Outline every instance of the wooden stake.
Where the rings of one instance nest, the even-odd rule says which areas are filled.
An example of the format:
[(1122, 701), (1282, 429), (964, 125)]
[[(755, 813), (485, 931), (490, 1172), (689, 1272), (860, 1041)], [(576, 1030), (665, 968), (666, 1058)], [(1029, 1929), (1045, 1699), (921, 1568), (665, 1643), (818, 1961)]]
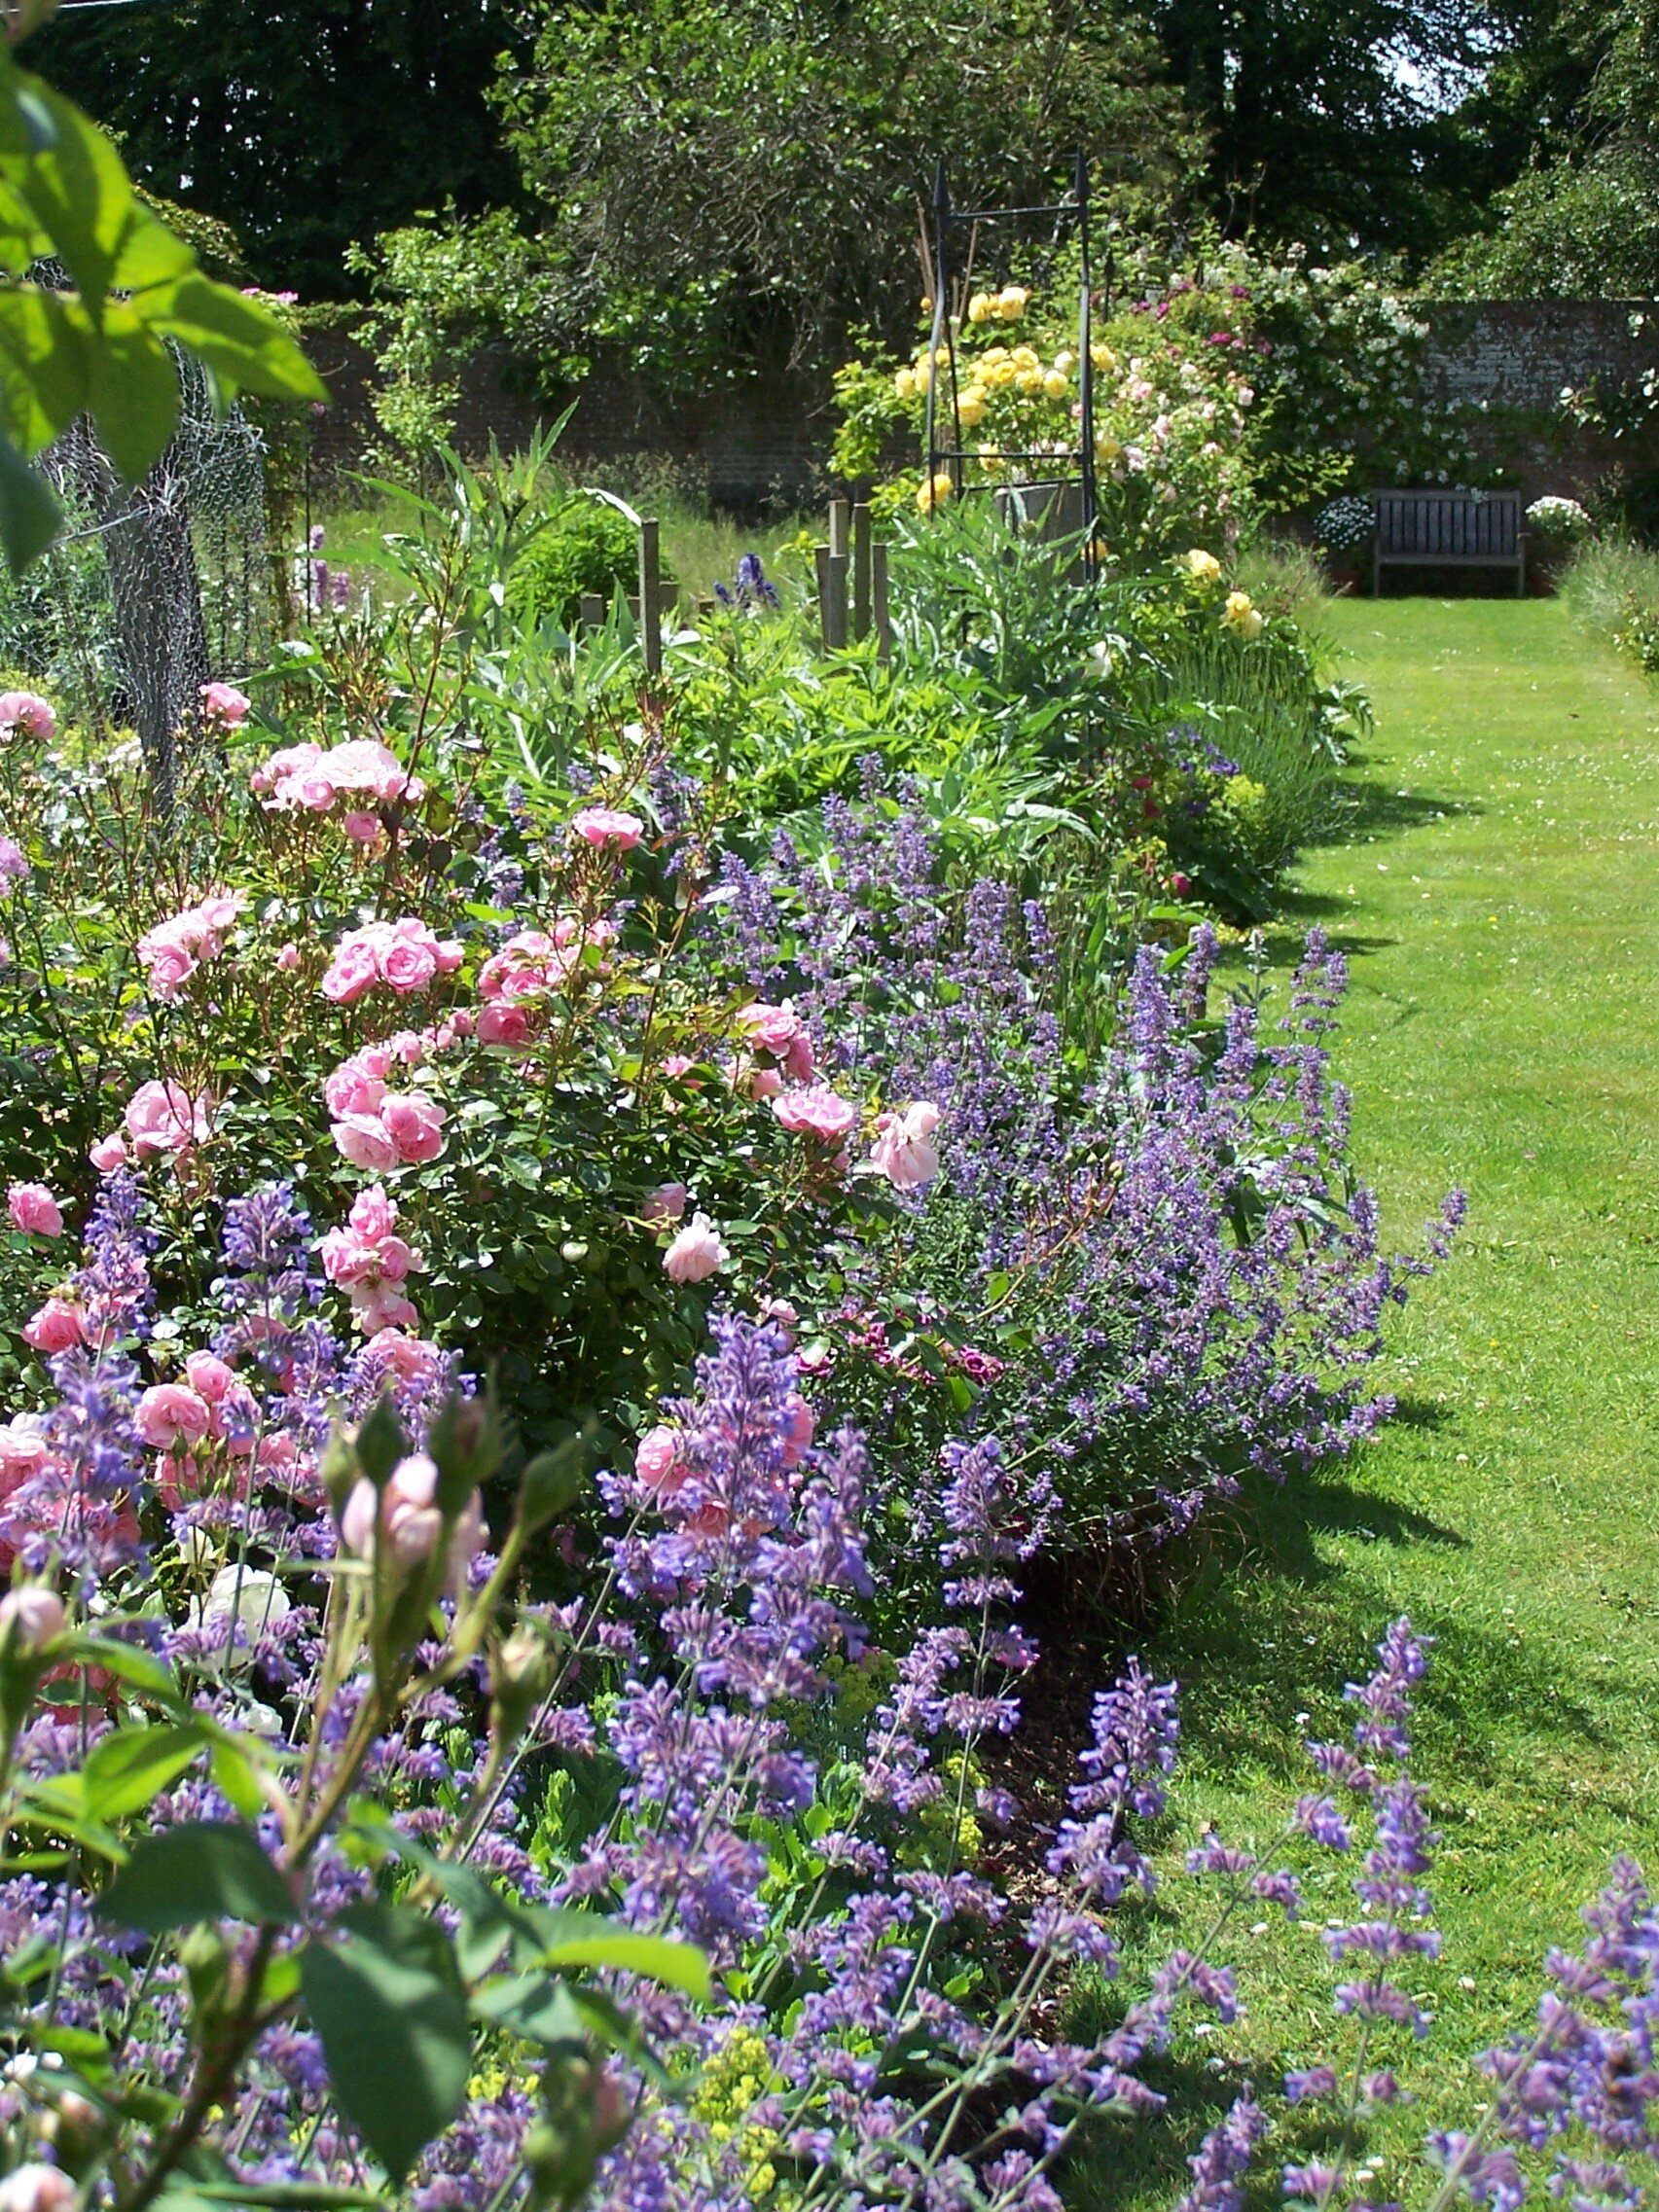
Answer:
[(877, 640), (878, 659), (884, 665), (891, 661), (892, 640), (889, 612), (888, 588), (887, 546), (885, 542), (876, 542), (871, 547), (872, 612)]
[(655, 517), (641, 520), (639, 548), (639, 621), (644, 662), (648, 674), (660, 674), (662, 665), (662, 637), (660, 585), (660, 541), (659, 522)]
[(871, 625), (872, 581), (872, 529), (871, 511), (868, 502), (858, 502), (852, 509), (853, 542), (852, 570), (852, 635), (856, 641), (868, 637)]

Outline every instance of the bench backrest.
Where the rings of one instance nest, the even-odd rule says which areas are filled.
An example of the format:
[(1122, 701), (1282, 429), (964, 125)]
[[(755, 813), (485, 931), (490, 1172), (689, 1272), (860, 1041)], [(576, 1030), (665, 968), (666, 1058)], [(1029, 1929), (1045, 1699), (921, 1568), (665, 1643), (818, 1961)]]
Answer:
[(1381, 491), (1376, 496), (1379, 549), (1384, 555), (1444, 556), (1450, 559), (1513, 559), (1517, 556), (1522, 509), (1519, 495), (1506, 493), (1474, 494), (1429, 490)]

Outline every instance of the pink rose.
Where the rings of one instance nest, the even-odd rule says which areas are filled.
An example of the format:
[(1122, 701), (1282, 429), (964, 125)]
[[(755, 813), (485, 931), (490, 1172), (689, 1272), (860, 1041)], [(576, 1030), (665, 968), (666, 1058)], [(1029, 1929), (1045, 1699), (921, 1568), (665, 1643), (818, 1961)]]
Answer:
[(408, 1163), (426, 1163), (436, 1159), (442, 1149), (445, 1112), (429, 1095), (416, 1091), (405, 1093), (388, 1093), (381, 1105), (380, 1118), (401, 1160)]
[(383, 826), (375, 813), (352, 809), (343, 816), (341, 823), (342, 831), (349, 841), (361, 847), (378, 849), (385, 845), (387, 838)]
[(476, 1031), (479, 1041), (487, 1045), (516, 1047), (527, 1043), (530, 1033), (530, 1020), (524, 1009), (517, 1005), (497, 1003), (486, 1007), (477, 1018)]
[(178, 1156), (198, 1143), (204, 1142), (210, 1133), (210, 1103), (205, 1094), (194, 1095), (176, 1082), (150, 1081), (141, 1087), (127, 1106), (125, 1118), (134, 1152), (140, 1160), (159, 1153)]
[(425, 990), (438, 972), (436, 942), (428, 934), (425, 940), (410, 936), (400, 937), (387, 945), (379, 961), (379, 972), (384, 981), (397, 993), (406, 994)]
[(324, 1094), (330, 1113), (337, 1117), (351, 1114), (374, 1115), (385, 1093), (384, 1070), (376, 1073), (366, 1052), (360, 1052), (336, 1068), (324, 1082)]
[(385, 1041), (385, 1049), (392, 1058), (407, 1066), (418, 1065), (425, 1058), (428, 1048), (426, 1038), (422, 1033), (412, 1030), (404, 1030), (396, 1033)]
[(289, 803), (302, 810), (326, 813), (333, 805), (338, 793), (324, 770), (319, 767), (302, 771), (283, 788)]
[(38, 2161), (30, 2161), (18, 2165), (0, 2185), (0, 2212), (72, 2212), (78, 2196), (77, 2185), (69, 2174), (56, 2166)]
[(14, 884), (30, 874), (30, 864), (18, 845), (9, 837), (0, 835), (0, 895), (8, 894)]
[[(64, 1606), (54, 1591), (42, 1585), (28, 1585), (10, 1590), (0, 1602), (0, 1646), (10, 1645), (24, 1653), (38, 1653), (64, 1633), (67, 1622)], [(35, 2183), (30, 2195), (37, 2212), (75, 2203), (74, 2187), (56, 2168), (24, 2166), (13, 2171), (6, 2184), (8, 2206), (17, 2208), (19, 2181), (31, 2172), (66, 2185), (68, 2193)]]
[(378, 1335), (375, 1346), (376, 1355), (385, 1363), (385, 1370), (404, 1379), (429, 1381), (437, 1374), (443, 1356), (436, 1345), (418, 1338), (411, 1338), (393, 1329)]
[(246, 719), (252, 705), (244, 694), (228, 683), (216, 681), (202, 685), (199, 696), (201, 717), (227, 730), (238, 728)]
[(331, 1136), (338, 1150), (353, 1165), (372, 1173), (384, 1173), (399, 1163), (398, 1149), (381, 1121), (374, 1114), (351, 1112), (335, 1121), (331, 1127)]
[(84, 1339), (84, 1318), (80, 1308), (64, 1299), (55, 1296), (48, 1299), (23, 1327), (21, 1332), (24, 1341), (44, 1356), (51, 1356), (69, 1349)]
[(564, 976), (566, 964), (557, 959), (561, 947), (543, 931), (521, 931), (509, 939), (485, 964), (479, 975), (479, 991), (487, 1001), (514, 1003), (543, 993)]
[(784, 1467), (792, 1469), (800, 1464), (811, 1446), (815, 1431), (815, 1418), (810, 1406), (801, 1397), (792, 1394), (787, 1403), (788, 1426), (784, 1436), (782, 1453)]
[(127, 1147), (124, 1137), (118, 1130), (95, 1141), (89, 1149), (89, 1160), (100, 1175), (111, 1174), (124, 1165), (127, 1156)]
[(572, 831), (578, 838), (596, 848), (611, 847), (624, 851), (631, 849), (638, 843), (644, 825), (639, 818), (628, 812), (599, 806), (581, 809), (572, 820)]
[(648, 1226), (659, 1228), (681, 1221), (684, 1216), (688, 1194), (686, 1185), (679, 1182), (666, 1182), (658, 1187), (645, 1200), (641, 1209), (641, 1217)]
[(676, 1432), (660, 1424), (645, 1434), (636, 1447), (635, 1472), (637, 1479), (660, 1496), (670, 1495), (685, 1480), (682, 1472), (676, 1479), (677, 1441)]
[(15, 1183), (9, 1188), (7, 1203), (9, 1216), (14, 1227), (22, 1232), (54, 1238), (62, 1233), (64, 1224), (60, 1206), (47, 1187), (37, 1183)]
[(418, 1325), (418, 1312), (407, 1298), (386, 1283), (360, 1286), (351, 1293), (354, 1315), (366, 1336), (372, 1337), (386, 1329), (404, 1330)]
[(745, 1076), (739, 1076), (739, 1087), (751, 1100), (760, 1101), (776, 1096), (782, 1090), (783, 1077), (779, 1068), (752, 1066)]
[(371, 1243), (378, 1242), (392, 1233), (398, 1218), (398, 1206), (381, 1185), (372, 1185), (356, 1196), (349, 1210), (348, 1219), (350, 1227), (361, 1237)]
[(171, 1451), (192, 1446), (206, 1435), (210, 1422), (209, 1407), (195, 1389), (182, 1384), (168, 1383), (151, 1386), (140, 1395), (134, 1416), (139, 1435), (147, 1445), (159, 1450)]
[(46, 1437), (25, 1423), (36, 1416), (15, 1416), (11, 1422), (0, 1426), (0, 1496), (8, 1495), (20, 1481), (43, 1469), (52, 1453)]
[(413, 804), (423, 795), (424, 787), (419, 779), (409, 775), (391, 750), (379, 740), (353, 739), (332, 748), (323, 758), (323, 768), (338, 791), (365, 793), (381, 802), (402, 799)]
[(321, 992), (337, 1004), (351, 1005), (375, 985), (379, 974), (378, 950), (370, 929), (347, 934), (338, 945), (320, 985)]
[[(443, 1516), (435, 1501), (437, 1467), (426, 1454), (414, 1454), (398, 1463), (379, 1497), (367, 1480), (358, 1481), (348, 1496), (340, 1523), (344, 1547), (362, 1558), (371, 1555), (378, 1522), (384, 1553), (396, 1568), (409, 1571), (430, 1558), (443, 1534)], [(476, 1491), (456, 1517), (451, 1530), (448, 1569), (451, 1583), (458, 1582), (483, 1541), (482, 1516)]]
[(300, 959), (298, 947), (292, 943), (287, 943), (278, 949), (274, 956), (274, 964), (280, 972), (291, 972), (298, 967)]
[(148, 951), (140, 945), (140, 957), (146, 962), (148, 986), (155, 997), (164, 1002), (172, 1000), (183, 983), (197, 971), (198, 963), (182, 945), (166, 942), (153, 943)]
[(897, 1191), (921, 1189), (937, 1176), (941, 1162), (934, 1137), (942, 1117), (937, 1106), (920, 1100), (900, 1113), (882, 1115), (878, 1124), (879, 1134), (869, 1156), (872, 1163)]
[(858, 1122), (858, 1108), (829, 1088), (820, 1086), (809, 1089), (788, 1091), (773, 1099), (773, 1111), (782, 1127), (792, 1132), (810, 1136), (823, 1143), (838, 1143)]
[(0, 695), (0, 731), (9, 734), (18, 730), (42, 741), (50, 740), (55, 732), (56, 723), (54, 711), (49, 702), (38, 695), (27, 692), (13, 691)]
[(220, 1406), (236, 1384), (237, 1379), (233, 1370), (222, 1360), (210, 1353), (198, 1351), (187, 1355), (186, 1373), (190, 1388), (209, 1407)]
[(699, 1283), (719, 1270), (730, 1257), (714, 1224), (704, 1213), (697, 1212), (690, 1223), (681, 1229), (664, 1254), (663, 1266), (670, 1280), (680, 1284)]

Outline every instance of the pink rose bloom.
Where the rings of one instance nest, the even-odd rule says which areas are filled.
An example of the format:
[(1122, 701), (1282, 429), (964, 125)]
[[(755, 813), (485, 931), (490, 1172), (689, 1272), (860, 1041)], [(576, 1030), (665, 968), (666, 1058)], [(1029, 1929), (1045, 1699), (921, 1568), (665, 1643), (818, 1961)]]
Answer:
[[(342, 1541), (358, 1557), (370, 1556), (378, 1521), (384, 1553), (398, 1569), (411, 1570), (430, 1558), (443, 1535), (443, 1516), (435, 1502), (437, 1468), (426, 1454), (414, 1454), (398, 1463), (379, 1498), (369, 1481), (360, 1480), (348, 1496), (341, 1521)], [(483, 1541), (482, 1516), (476, 1491), (456, 1517), (451, 1531), (448, 1569), (451, 1583), (458, 1583)]]
[(291, 972), (298, 967), (300, 959), (298, 947), (291, 942), (281, 946), (274, 956), (274, 964), (280, 972)]
[(209, 1407), (219, 1407), (237, 1383), (237, 1378), (228, 1364), (211, 1353), (198, 1351), (187, 1355), (186, 1373), (190, 1388)]
[(139, 1397), (134, 1418), (141, 1439), (157, 1450), (171, 1451), (192, 1446), (206, 1435), (210, 1422), (209, 1407), (194, 1388), (174, 1382), (152, 1386)]
[(773, 1112), (785, 1130), (812, 1137), (823, 1143), (838, 1143), (858, 1122), (858, 1108), (827, 1088), (820, 1086), (809, 1089), (788, 1091), (773, 1100)]
[[(39, 2161), (19, 2163), (4, 2182), (4, 2212), (71, 2212), (78, 2198), (78, 2188), (70, 2175), (58, 2167)], [(12, 1603), (9, 1597), (1, 1606)]]
[(437, 1346), (421, 1338), (409, 1337), (396, 1330), (389, 1330), (378, 1336), (375, 1348), (378, 1357), (384, 1361), (386, 1371), (408, 1380), (430, 1380), (437, 1373), (443, 1357)]
[(226, 729), (237, 729), (246, 719), (252, 705), (244, 694), (228, 683), (216, 681), (203, 685), (200, 690), (200, 710), (202, 717)]
[(62, 1233), (64, 1224), (60, 1206), (47, 1187), (39, 1183), (19, 1183), (12, 1184), (8, 1193), (7, 1205), (12, 1225), (21, 1232), (54, 1238)]
[(331, 1136), (338, 1150), (352, 1165), (372, 1173), (385, 1173), (399, 1164), (399, 1152), (386, 1127), (376, 1114), (352, 1112), (336, 1119), (331, 1127)]
[(404, 1330), (418, 1325), (417, 1310), (407, 1298), (386, 1283), (369, 1286), (361, 1286), (351, 1293), (354, 1315), (365, 1335), (372, 1337), (386, 1329)]
[(372, 1185), (356, 1196), (349, 1210), (348, 1223), (362, 1239), (372, 1243), (378, 1242), (391, 1234), (398, 1219), (397, 1203), (380, 1185)]
[[(63, 1604), (54, 1591), (42, 1585), (28, 1585), (11, 1590), (0, 1602), (0, 1644), (11, 1644), (24, 1653), (40, 1652), (64, 1632), (68, 1621)], [(14, 2170), (5, 2184), (7, 2212), (51, 2212), (75, 2202), (74, 2185), (54, 2167), (25, 2165)], [(24, 2177), (44, 2177), (30, 2182)]]
[(384, 846), (388, 840), (382, 825), (376, 814), (353, 809), (343, 818), (341, 827), (347, 839), (371, 855)]
[(879, 1133), (870, 1155), (871, 1163), (899, 1191), (922, 1189), (938, 1175), (941, 1160), (934, 1139), (941, 1118), (938, 1107), (924, 1100), (911, 1105), (901, 1113), (882, 1115), (878, 1123)]
[(89, 1160), (100, 1175), (112, 1174), (125, 1163), (127, 1156), (127, 1149), (125, 1137), (118, 1130), (95, 1141), (89, 1149)]
[(381, 1105), (380, 1118), (401, 1160), (407, 1163), (425, 1163), (437, 1159), (442, 1149), (445, 1112), (429, 1095), (416, 1091), (405, 1093), (388, 1093)]
[(324, 1094), (330, 1113), (337, 1117), (352, 1114), (374, 1115), (385, 1093), (384, 1068), (377, 1068), (366, 1049), (337, 1067), (324, 1082)]
[(0, 1496), (6, 1495), (23, 1480), (42, 1470), (52, 1453), (47, 1439), (38, 1430), (25, 1425), (32, 1416), (15, 1416), (11, 1422), (0, 1427)]
[(556, 980), (562, 980), (564, 964), (556, 960), (561, 947), (544, 932), (531, 930), (516, 933), (486, 962), (479, 976), (479, 992), (487, 1001), (513, 1003), (538, 995), (553, 986)]
[(372, 925), (368, 928), (349, 933), (336, 945), (329, 967), (320, 983), (321, 993), (342, 1006), (352, 1004), (374, 986), (379, 976), (379, 947), (376, 941), (377, 934), (384, 925)]
[(437, 941), (427, 932), (424, 937), (401, 936), (387, 945), (379, 960), (379, 973), (386, 984), (401, 995), (423, 991), (438, 974)]
[(476, 1032), (480, 1042), (487, 1045), (520, 1046), (527, 1042), (530, 1034), (529, 1017), (522, 1006), (498, 1003), (487, 1006), (478, 1017)]
[(373, 1280), (379, 1270), (375, 1244), (356, 1235), (350, 1229), (337, 1227), (330, 1230), (320, 1241), (319, 1255), (325, 1277), (338, 1287), (348, 1288)]
[(413, 804), (424, 794), (422, 781), (409, 774), (389, 748), (378, 740), (354, 738), (332, 748), (323, 758), (322, 768), (338, 791), (365, 793), (381, 802), (402, 799)]
[(641, 1217), (648, 1226), (658, 1228), (681, 1221), (684, 1216), (688, 1194), (686, 1185), (679, 1182), (666, 1182), (657, 1188), (645, 1200), (641, 1209)]
[(698, 1283), (718, 1271), (730, 1257), (714, 1224), (704, 1213), (697, 1212), (690, 1223), (681, 1229), (664, 1254), (663, 1266), (670, 1280), (679, 1284)]
[(758, 1309), (760, 1318), (779, 1328), (789, 1341), (793, 1342), (793, 1333), (799, 1325), (798, 1310), (791, 1302), (781, 1298), (770, 1297), (761, 1302)]
[(146, 981), (153, 995), (163, 1002), (171, 1001), (185, 981), (197, 971), (198, 963), (181, 944), (170, 942), (158, 942), (152, 937), (147, 946), (142, 941), (138, 951), (147, 969)]
[(801, 1397), (792, 1394), (787, 1403), (788, 1426), (783, 1441), (782, 1456), (784, 1467), (792, 1469), (800, 1464), (811, 1446), (815, 1431), (815, 1418), (810, 1406)]
[(631, 849), (638, 843), (644, 825), (639, 818), (629, 812), (600, 806), (583, 808), (573, 819), (572, 830), (578, 838), (596, 848), (611, 847), (624, 851)]
[(752, 1066), (745, 1075), (734, 1069), (737, 1086), (750, 1100), (759, 1101), (776, 1096), (783, 1088), (783, 1077), (779, 1068)]
[(660, 1496), (670, 1495), (684, 1480), (683, 1473), (676, 1480), (677, 1440), (675, 1431), (659, 1424), (642, 1437), (636, 1448), (635, 1471), (637, 1479)]
[(80, 1308), (64, 1299), (55, 1296), (49, 1299), (31, 1317), (21, 1331), (24, 1341), (44, 1356), (51, 1356), (69, 1349), (84, 1339), (84, 1319)]
[(385, 1049), (391, 1058), (407, 1066), (418, 1065), (425, 1058), (428, 1048), (425, 1035), (414, 1030), (404, 1030), (396, 1033), (385, 1041)]
[(319, 765), (323, 757), (321, 745), (309, 741), (276, 751), (250, 776), (250, 786), (271, 809), (325, 811), (333, 804), (336, 791)]
[(0, 836), (0, 895), (7, 895), (14, 884), (30, 874), (30, 864), (18, 845), (10, 837)]
[(162, 1153), (176, 1157), (195, 1145), (205, 1141), (210, 1133), (210, 1103), (205, 1094), (192, 1095), (180, 1083), (153, 1081), (141, 1086), (126, 1108), (125, 1119), (134, 1152), (140, 1160)]
[(756, 1001), (739, 1010), (735, 1017), (735, 1024), (752, 1046), (779, 1056), (802, 1031), (802, 1022), (789, 1005), (777, 1006)]
[(0, 696), (0, 731), (8, 734), (19, 730), (27, 735), (43, 741), (50, 740), (55, 732), (56, 723), (54, 710), (49, 702), (38, 695), (21, 691), (11, 691)]

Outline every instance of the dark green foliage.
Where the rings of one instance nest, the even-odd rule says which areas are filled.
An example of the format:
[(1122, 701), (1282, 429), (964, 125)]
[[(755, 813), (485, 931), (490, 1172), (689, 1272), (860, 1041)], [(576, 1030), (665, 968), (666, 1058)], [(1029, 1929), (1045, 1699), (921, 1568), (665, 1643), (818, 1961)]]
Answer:
[(635, 589), (638, 570), (638, 534), (633, 524), (609, 502), (579, 498), (571, 501), (533, 538), (516, 562), (509, 587), (509, 604), (518, 619), (535, 624), (552, 618), (565, 627), (575, 621), (582, 595), (598, 594), (608, 605), (616, 589)]
[(163, 8), (111, 9), (62, 16), (38, 42), (38, 62), (54, 81), (119, 133), (135, 176), (154, 191), (229, 222), (240, 235), (253, 274), (270, 288), (297, 288), (308, 300), (342, 295), (344, 248), (452, 198), (464, 212), (477, 212), (513, 196), (516, 180), (484, 93), (514, 31), (500, 0), (172, 0)]

